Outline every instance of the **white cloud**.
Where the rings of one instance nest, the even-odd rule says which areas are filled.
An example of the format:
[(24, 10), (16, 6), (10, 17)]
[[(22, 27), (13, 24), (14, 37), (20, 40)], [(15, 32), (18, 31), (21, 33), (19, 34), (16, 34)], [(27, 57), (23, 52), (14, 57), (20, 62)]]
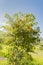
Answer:
[(4, 16), (4, 14), (0, 14), (0, 25), (4, 25), (6, 21), (6, 20)]

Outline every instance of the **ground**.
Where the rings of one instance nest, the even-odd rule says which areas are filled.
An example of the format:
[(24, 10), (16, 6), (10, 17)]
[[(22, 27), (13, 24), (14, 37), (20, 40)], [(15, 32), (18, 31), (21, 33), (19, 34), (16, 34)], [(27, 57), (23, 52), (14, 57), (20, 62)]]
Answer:
[[(38, 63), (36, 65), (38, 64), (38, 65), (43, 65), (43, 50), (41, 50), (39, 48), (37, 48), (35, 50), (34, 53), (31, 52), (30, 54), (32, 55), (32, 57), (33, 57), (34, 61), (33, 62)], [(6, 60), (2, 58), (0, 59), (0, 65), (7, 65), (7, 60)], [(5, 54), (7, 50), (4, 50), (5, 51)], [(3, 60), (2, 60), (3, 59)], [(35, 64), (34, 64), (35, 65)]]

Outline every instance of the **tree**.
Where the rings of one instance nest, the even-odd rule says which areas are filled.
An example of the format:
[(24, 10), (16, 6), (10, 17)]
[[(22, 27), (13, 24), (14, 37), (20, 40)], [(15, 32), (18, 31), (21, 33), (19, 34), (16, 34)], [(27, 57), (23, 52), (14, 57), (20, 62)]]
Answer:
[(39, 43), (40, 38), (39, 40), (39, 34), (40, 30), (39, 27), (35, 26), (37, 25), (37, 22), (34, 22), (35, 18), (33, 14), (27, 14), (17, 13), (16, 15), (15, 13), (13, 17), (9, 16), (11, 15), (6, 14), (6, 16), (8, 20), (9, 21), (7, 21), (5, 26), (2, 26), (4, 30), (5, 34), (3, 41), (3, 45), (4, 44), (9, 46), (8, 50), (8, 54), (5, 56), (8, 58), (9, 62), (10, 65), (26, 65), (24, 64), (28, 65), (30, 63), (28, 62), (30, 57), (32, 59), (30, 55), (29, 54), (30, 51), (33, 51), (35, 43), (36, 45), (38, 41)]

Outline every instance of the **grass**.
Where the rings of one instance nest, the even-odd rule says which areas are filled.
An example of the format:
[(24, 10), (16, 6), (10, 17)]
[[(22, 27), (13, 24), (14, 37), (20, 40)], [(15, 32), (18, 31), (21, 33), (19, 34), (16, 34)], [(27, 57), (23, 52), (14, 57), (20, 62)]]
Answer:
[[(28, 65), (32, 65), (30, 64), (33, 63), (33, 65), (43, 65), (43, 50), (39, 50), (39, 48), (36, 48), (35, 51), (35, 53), (30, 52), (32, 53), (30, 53), (32, 56), (34, 60), (33, 62), (29, 62), (31, 63)], [(7, 60), (0, 60), (0, 65), (7, 65)], [(6, 45), (5, 48), (4, 47), (3, 45), (3, 47), (4, 49), (2, 50), (4, 54), (5, 51), (5, 55), (7, 50), (4, 50), (6, 49)]]
[(35, 52), (36, 53), (31, 53), (31, 54), (33, 58), (36, 62), (37, 63), (40, 65), (43, 65), (43, 50), (36, 49)]
[(5, 60), (1, 60), (0, 63), (0, 65), (7, 65), (7, 61)]

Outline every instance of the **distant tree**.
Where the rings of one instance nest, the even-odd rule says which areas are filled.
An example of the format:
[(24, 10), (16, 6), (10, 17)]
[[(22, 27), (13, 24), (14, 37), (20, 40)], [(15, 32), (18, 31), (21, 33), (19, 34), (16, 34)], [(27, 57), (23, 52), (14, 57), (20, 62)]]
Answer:
[(30, 63), (28, 62), (29, 60), (30, 57), (32, 59), (30, 55), (29, 54), (30, 51), (33, 51), (34, 47), (34, 45), (38, 43), (40, 39), (39, 38), (40, 33), (39, 35), (40, 31), (39, 27), (35, 26), (37, 25), (37, 22), (33, 21), (35, 20), (35, 18), (33, 14), (27, 14), (17, 13), (16, 15), (15, 13), (13, 17), (9, 16), (11, 15), (6, 14), (7, 19), (8, 19), (5, 26), (2, 26), (4, 30), (5, 34), (3, 41), (3, 45), (4, 44), (9, 46), (8, 51), (8, 55), (5, 56), (8, 58), (9, 62), (10, 65), (27, 65)]

